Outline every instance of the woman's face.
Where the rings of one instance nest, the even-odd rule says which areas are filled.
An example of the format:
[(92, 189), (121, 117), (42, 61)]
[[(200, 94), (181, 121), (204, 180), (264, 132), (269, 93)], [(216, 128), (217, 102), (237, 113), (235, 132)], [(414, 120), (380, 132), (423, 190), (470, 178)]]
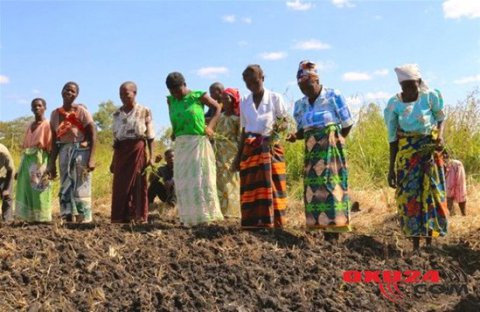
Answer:
[(65, 85), (62, 91), (62, 95), (64, 102), (71, 103), (75, 100), (78, 94), (78, 91), (76, 86), (72, 84), (68, 84), (66, 85)]
[(247, 88), (248, 89), (254, 94), (257, 94), (263, 91), (263, 85), (264, 77), (259, 74), (260, 73), (254, 72), (247, 72), (244, 76), (243, 78)]
[(298, 85), (302, 93), (309, 98), (313, 98), (317, 97), (320, 90), (320, 84), (318, 79), (313, 79), (309, 78), (304, 80), (300, 82), (298, 82)]
[(31, 110), (36, 117), (42, 117), (44, 114), (46, 109), (42, 101), (40, 100), (35, 100), (31, 105)]
[(127, 85), (122, 86), (120, 90), (120, 96), (121, 100), (124, 105), (131, 105), (135, 103), (135, 99), (136, 93), (137, 91), (135, 86), (131, 84), (127, 84)]
[(224, 93), (223, 92), (222, 98), (222, 102), (224, 111), (228, 114), (232, 114), (234, 110), (234, 104), (233, 100), (228, 94)]
[(186, 93), (186, 85), (182, 85), (177, 87), (171, 88), (169, 88), (169, 91), (171, 95), (172, 96), (178, 100), (182, 100)]
[(416, 95), (418, 92), (420, 84), (420, 80), (407, 80), (400, 82), (403, 94), (408, 95)]

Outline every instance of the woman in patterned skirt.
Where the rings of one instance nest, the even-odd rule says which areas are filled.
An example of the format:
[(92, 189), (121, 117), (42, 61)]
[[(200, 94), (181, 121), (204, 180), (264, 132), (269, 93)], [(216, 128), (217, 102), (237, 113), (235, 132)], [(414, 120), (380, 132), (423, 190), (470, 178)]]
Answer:
[(297, 123), (297, 133), (288, 139), (293, 142), (297, 139), (305, 139), (304, 198), (307, 228), (324, 230), (325, 240), (337, 240), (340, 232), (350, 232), (350, 208), (351, 204), (348, 192), (348, 172), (346, 159), (345, 140), (353, 125), (351, 114), (344, 98), (338, 90), (327, 88), (320, 83), (315, 63), (308, 61), (302, 61), (299, 65), (297, 76), (298, 85), (305, 97), (297, 101), (294, 108), (294, 117)]
[(52, 218), (51, 195), (51, 187), (46, 172), (52, 138), (49, 120), (45, 119), (44, 114), (47, 107), (45, 100), (40, 98), (36, 98), (31, 103), (32, 112), (34, 113), (35, 119), (28, 127), (24, 137), (22, 158), (17, 177), (16, 200), (15, 211), (17, 219), (27, 222), (50, 222)]
[(429, 89), (421, 78), (419, 70), (416, 64), (406, 64), (395, 69), (402, 91), (390, 99), (384, 113), (385, 122), (388, 128), (388, 139), (390, 143), (390, 165), (388, 177), (389, 186), (396, 188), (396, 199), (402, 230), (407, 236), (412, 238), (414, 249), (419, 249), (420, 237), (425, 237), (427, 246), (431, 244), (432, 237), (447, 235), (446, 203), (444, 165), (442, 156), (443, 142), (443, 123), (445, 116), (443, 100), (439, 91)]
[(87, 223), (92, 221), (91, 192), (91, 187), (92, 173), (95, 167), (95, 162), (94, 158), (96, 147), (96, 128), (92, 117), (84, 105), (74, 103), (79, 93), (79, 87), (77, 83), (73, 82), (67, 82), (64, 86), (62, 90), (63, 105), (55, 110), (51, 113), (50, 123), (52, 134), (52, 150), (47, 169), (51, 179), (57, 176), (56, 165), (57, 156), (59, 158), (60, 176), (60, 188), (59, 193), (61, 218), (68, 222), (73, 221)]
[(238, 172), (232, 172), (232, 166), (235, 158), (238, 152), (238, 147), (240, 136), (240, 118), (235, 113), (235, 107), (239, 106), (240, 98), (239, 90), (232, 88), (228, 88), (223, 91), (223, 111), (217, 124), (216, 131), (219, 134), (215, 140), (215, 149), (217, 168), (217, 189), (220, 201), (220, 207), (224, 217), (232, 218), (238, 218), (240, 215), (239, 206), (240, 208), (240, 181)]

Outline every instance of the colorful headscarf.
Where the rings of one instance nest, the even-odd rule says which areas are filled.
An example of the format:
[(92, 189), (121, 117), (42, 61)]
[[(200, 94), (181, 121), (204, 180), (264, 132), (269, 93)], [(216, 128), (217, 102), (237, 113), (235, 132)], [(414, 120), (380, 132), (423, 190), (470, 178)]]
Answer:
[(240, 113), (240, 94), (238, 89), (232, 88), (226, 88), (224, 91), (224, 93), (231, 97), (233, 101), (234, 112), (238, 117)]
[(420, 89), (422, 90), (426, 90), (429, 88), (428, 87), (421, 77), (421, 74), (419, 68), (417, 64), (405, 64), (400, 66), (399, 66), (394, 69), (397, 75), (398, 81), (400, 83), (404, 81), (411, 80), (417, 80), (421, 79)]
[(318, 79), (319, 77), (317, 70), (317, 65), (314, 63), (308, 60), (304, 60), (299, 63), (299, 67), (297, 73), (297, 81), (300, 82), (306, 80), (310, 78)]

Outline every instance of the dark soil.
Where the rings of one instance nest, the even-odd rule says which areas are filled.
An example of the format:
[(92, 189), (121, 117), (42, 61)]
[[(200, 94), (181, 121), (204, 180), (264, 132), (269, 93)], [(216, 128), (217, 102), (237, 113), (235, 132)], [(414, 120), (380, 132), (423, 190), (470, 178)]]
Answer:
[[(189, 228), (181, 227), (175, 219), (157, 216), (150, 225), (111, 225), (105, 217), (95, 216), (98, 223), (87, 225), (48, 225), (6, 226), (0, 227), (0, 311), (222, 311), (474, 311), (480, 311), (480, 232), (474, 232), (460, 242), (442, 241), (430, 248), (413, 253), (405, 240), (400, 242), (381, 238), (348, 234), (343, 236), (337, 244), (324, 242), (322, 233), (289, 230), (285, 231), (271, 230), (242, 231), (235, 222)], [(395, 303), (383, 297), (376, 283), (349, 284), (342, 281), (344, 270), (426, 270), (434, 269), (441, 271), (442, 281), (468, 284), (468, 294), (416, 294), (411, 285), (399, 285), (406, 297)]]

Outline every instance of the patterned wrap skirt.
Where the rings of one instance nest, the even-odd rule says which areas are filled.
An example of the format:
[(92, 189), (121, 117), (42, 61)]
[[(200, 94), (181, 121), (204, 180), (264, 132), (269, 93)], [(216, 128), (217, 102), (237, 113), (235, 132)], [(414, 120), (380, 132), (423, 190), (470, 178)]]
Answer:
[(177, 198), (177, 204), (180, 221), (184, 224), (190, 226), (215, 221), (224, 220), (220, 208), (216, 184), (216, 168), (214, 151), (212, 146), (207, 137), (202, 135), (183, 135), (176, 138), (175, 145), (174, 172), (175, 190)]
[(26, 148), (23, 152), (20, 168), (18, 172), (16, 194), (15, 212), (18, 219), (27, 222), (50, 222), (52, 219), (52, 187), (45, 173), (49, 157), (48, 153), (44, 150), (36, 148)]
[(284, 152), (282, 146), (278, 144), (272, 144), (269, 138), (254, 134), (247, 134), (241, 158), (240, 169), (240, 173), (241, 223), (242, 228), (262, 228), (283, 227), (286, 222), (285, 211), (286, 213), (286, 167), (284, 159)]
[(86, 148), (80, 147), (79, 143), (59, 143), (60, 191), (59, 190), (60, 205), (60, 212), (62, 217), (69, 215), (79, 215), (83, 216), (83, 222), (92, 222), (91, 195), (91, 188), (92, 174), (88, 169), (88, 162), (90, 155), (90, 148)]
[(304, 194), (306, 221), (307, 228), (312, 229), (320, 229), (330, 232), (346, 232), (351, 231), (350, 224), (350, 210), (351, 204), (348, 192), (348, 174), (345, 145), (345, 141), (340, 132), (340, 128), (336, 125), (331, 125), (323, 128), (318, 128), (305, 131)]
[(428, 135), (399, 134), (398, 152), (396, 158), (397, 183), (396, 196), (397, 205), (402, 231), (408, 236), (443, 236), (447, 234), (447, 220), (446, 215), (447, 207), (446, 203), (444, 165), (441, 152), (435, 150), (434, 138), (436, 134)]

